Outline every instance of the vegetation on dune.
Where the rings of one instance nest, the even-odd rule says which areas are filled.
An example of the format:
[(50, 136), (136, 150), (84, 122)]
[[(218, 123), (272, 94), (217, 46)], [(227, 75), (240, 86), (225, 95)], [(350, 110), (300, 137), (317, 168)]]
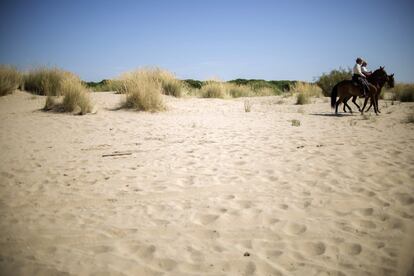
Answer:
[(0, 65), (0, 96), (3, 96), (11, 93), (20, 86), (22, 85), (22, 76), (20, 72), (18, 71), (13, 67), (5, 65)]
[(394, 88), (391, 90), (394, 94), (395, 99), (400, 101), (403, 102), (413, 102), (414, 100), (414, 84), (400, 83), (398, 84), (396, 84)]
[(89, 93), (86, 88), (79, 79), (73, 78), (66, 78), (61, 81), (60, 86), (60, 93), (63, 97), (63, 100), (56, 96), (50, 95), (47, 96), (44, 108), (45, 111), (52, 110), (62, 112), (74, 112), (72, 113), (83, 115), (91, 112), (92, 108)]
[(41, 67), (30, 71), (24, 75), (24, 86), (25, 90), (38, 95), (42, 95), (57, 96), (61, 95), (62, 89), (62, 81), (66, 79), (72, 79), (80, 82), (80, 80), (75, 74), (59, 69), (55, 68), (51, 68)]
[(331, 92), (334, 86), (339, 82), (347, 79), (351, 79), (352, 75), (352, 73), (351, 69), (347, 69), (339, 68), (341, 69), (336, 69), (331, 71), (330, 73), (325, 73), (321, 75), (318, 79), (316, 83), (322, 90), (323, 95), (327, 97), (331, 95)]
[(122, 93), (126, 93), (125, 86), (125, 80), (138, 79), (144, 79), (156, 83), (160, 85), (162, 94), (177, 97), (182, 97), (184, 89), (184, 84), (174, 76), (171, 72), (161, 69), (157, 68), (145, 68), (125, 73), (122, 75), (120, 80), (114, 80), (110, 81), (111, 85), (115, 87), (117, 92)]
[(228, 93), (225, 84), (221, 82), (215, 81), (208, 81), (202, 86), (201, 91), (201, 96), (204, 98), (223, 98), (228, 97)]
[(277, 94), (283, 91), (289, 91), (292, 85), (293, 85), (297, 82), (295, 81), (290, 81), (284, 80), (276, 81), (274, 80), (268, 81), (260, 79), (234, 79), (236, 80), (231, 80), (227, 82), (232, 83), (239, 85), (246, 85), (250, 86), (253, 90), (259, 90), (263, 88), (268, 88), (273, 89), (276, 93), (274, 94)]
[(197, 89), (201, 89), (202, 85), (203, 87), (203, 82), (198, 80), (189, 79), (186, 79), (182, 81), (190, 87), (190, 88)]
[(111, 80), (105, 79), (99, 82), (83, 82), (84, 85), (91, 90), (97, 92), (115, 91), (119, 91), (120, 89), (120, 82), (116, 80)]
[(230, 83), (226, 83), (225, 85), (227, 89), (229, 95), (234, 98), (243, 97), (249, 97), (254, 95), (253, 92), (253, 90), (249, 87), (245, 85), (238, 85)]
[(154, 78), (153, 72), (146, 70), (138, 70), (136, 71), (129, 72), (122, 74), (119, 80), (121, 84), (120, 92), (126, 95), (125, 101), (123, 104), (123, 108), (129, 108), (141, 111), (160, 111), (165, 109), (162, 97), (163, 89), (162, 82), (156, 78)]
[(297, 99), (296, 104), (300, 105), (307, 104), (311, 103), (311, 98), (314, 97), (321, 97), (322, 95), (322, 90), (318, 85), (310, 83), (302, 82), (297, 82), (291, 89), (291, 93), (297, 95)]
[(71, 78), (63, 79), (61, 87), (63, 96), (64, 96), (62, 105), (65, 112), (72, 112), (78, 109), (80, 114), (85, 114), (91, 112), (92, 107), (90, 100), (89, 95), (85, 87), (79, 80)]

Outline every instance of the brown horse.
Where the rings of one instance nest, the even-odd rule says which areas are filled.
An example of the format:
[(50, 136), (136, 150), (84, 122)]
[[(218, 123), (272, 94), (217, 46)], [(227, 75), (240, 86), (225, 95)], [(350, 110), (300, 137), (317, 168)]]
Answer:
[[(372, 106), (376, 107), (377, 108), (376, 112), (380, 113), (379, 106), (378, 102), (379, 96), (383, 87), (385, 83), (391, 88), (395, 87), (394, 86), (394, 74), (389, 75), (385, 72), (384, 67), (381, 67), (374, 72), (374, 73), (367, 77), (368, 82), (376, 86), (376, 92), (371, 99), (370, 105), (367, 110), (368, 112)], [(356, 103), (356, 100), (357, 96), (352, 96), (352, 102), (356, 105), (359, 111), (361, 111), (361, 110), (360, 106)], [(346, 112), (346, 108), (347, 106), (352, 114), (352, 109), (346, 104), (344, 104), (344, 112)], [(351, 97), (346, 98), (343, 102), (347, 102)], [(373, 101), (375, 101), (375, 106), (373, 102)]]
[[(336, 84), (333, 88), (331, 94), (331, 107), (334, 108), (335, 106), (335, 114), (338, 114), (338, 107), (342, 102), (346, 106), (352, 111), (346, 101), (350, 99), (348, 98), (362, 96), (361, 89), (360, 87), (355, 85), (351, 80), (345, 80)], [(376, 87), (369, 82), (369, 88), (367, 94), (366, 101), (373, 96), (376, 92)], [(335, 100), (339, 97), (338, 101)], [(372, 102), (375, 104), (375, 101)], [(362, 113), (363, 115), (363, 110)]]

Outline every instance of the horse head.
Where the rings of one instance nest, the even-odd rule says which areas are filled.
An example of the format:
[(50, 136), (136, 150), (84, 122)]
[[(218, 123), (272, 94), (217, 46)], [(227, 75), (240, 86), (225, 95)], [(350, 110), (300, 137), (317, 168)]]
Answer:
[(387, 76), (387, 83), (390, 88), (393, 88), (394, 86), (394, 73), (392, 74)]

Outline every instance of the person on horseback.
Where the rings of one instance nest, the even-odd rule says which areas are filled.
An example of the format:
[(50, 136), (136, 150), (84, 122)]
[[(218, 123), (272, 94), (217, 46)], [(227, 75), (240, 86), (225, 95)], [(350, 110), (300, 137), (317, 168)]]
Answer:
[(361, 68), (362, 73), (366, 76), (364, 77), (367, 77), (372, 74), (372, 71), (368, 71), (367, 69), (367, 65), (368, 65), (366, 61), (363, 60)]
[(363, 73), (361, 68), (362, 66), (363, 61), (361, 58), (357, 58), (356, 61), (356, 63), (353, 68), (353, 72), (352, 81), (357, 83), (359, 84), (361, 88), (362, 94), (364, 97), (366, 96), (369, 89), (368, 83), (366, 79), (366, 77)]

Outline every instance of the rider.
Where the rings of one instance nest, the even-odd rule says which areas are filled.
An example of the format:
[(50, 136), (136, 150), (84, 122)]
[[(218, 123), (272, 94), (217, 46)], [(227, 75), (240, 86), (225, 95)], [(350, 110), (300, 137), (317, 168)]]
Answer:
[(361, 58), (357, 58), (356, 61), (356, 63), (353, 68), (353, 74), (352, 79), (353, 81), (358, 83), (362, 89), (362, 93), (364, 97), (365, 97), (367, 93), (366, 93), (369, 89), (367, 79), (366, 81), (366, 77), (363, 73), (361, 68), (362, 66), (363, 61)]
[(366, 61), (364, 60), (363, 60), (361, 68), (361, 72), (366, 76), (364, 77), (367, 77), (372, 74), (372, 71), (368, 71), (367, 69), (367, 65), (368, 65)]

